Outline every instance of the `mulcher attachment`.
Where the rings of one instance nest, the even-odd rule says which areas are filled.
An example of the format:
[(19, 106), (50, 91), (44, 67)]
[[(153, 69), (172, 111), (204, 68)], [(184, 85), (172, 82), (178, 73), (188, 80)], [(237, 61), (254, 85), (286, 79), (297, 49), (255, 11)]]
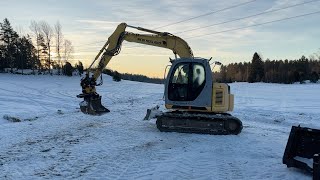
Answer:
[(186, 112), (175, 111), (171, 112), (164, 113), (157, 117), (157, 127), (160, 131), (165, 132), (171, 132), (194, 133), (208, 134), (217, 135), (229, 135), (231, 134), (236, 135), (240, 133), (243, 127), (242, 123), (239, 119), (232, 116), (226, 113), (222, 114), (202, 113), (196, 112), (198, 113)]
[[(101, 104), (101, 96), (98, 95), (98, 96), (83, 97), (84, 99), (85, 100), (80, 103), (80, 108), (83, 113), (93, 115), (101, 115), (110, 112), (110, 111)], [(79, 99), (81, 95), (78, 95)]]
[[(295, 167), (303, 170), (309, 173), (313, 173), (313, 178), (319, 180), (320, 178), (319, 160), (320, 148), (320, 130), (297, 126), (292, 126), (292, 127), (286, 147), (283, 158), (283, 164), (285, 164), (289, 167)], [(313, 168), (306, 163), (302, 161), (305, 159), (310, 159), (313, 158)]]

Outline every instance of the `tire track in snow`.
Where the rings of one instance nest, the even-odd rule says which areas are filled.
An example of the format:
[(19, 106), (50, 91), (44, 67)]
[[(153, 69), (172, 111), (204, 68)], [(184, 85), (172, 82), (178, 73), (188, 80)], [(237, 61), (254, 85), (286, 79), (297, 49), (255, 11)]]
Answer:
[(159, 150), (159, 142), (154, 141), (152, 142), (148, 142), (138, 145), (132, 147), (128, 147), (124, 148), (113, 154), (108, 156), (103, 159), (106, 163), (104, 168), (108, 173), (107, 179), (148, 179), (154, 175), (155, 175), (155, 170), (157, 166), (160, 166), (161, 162), (171, 158), (172, 154), (165, 151)]
[[(9, 175), (19, 170), (22, 175), (33, 177), (34, 175), (40, 177), (57, 177), (61, 176), (66, 177), (71, 177), (75, 178), (83, 169), (88, 169), (88, 166), (84, 160), (78, 157), (75, 157), (71, 149), (81, 143), (88, 141), (91, 137), (90, 132), (92, 127), (94, 127), (94, 122), (86, 122), (60, 130), (53, 133), (48, 133), (38, 137), (28, 138), (25, 140), (16, 144), (12, 144), (7, 150), (0, 151), (0, 174), (2, 178), (11, 176)], [(14, 166), (16, 162), (33, 167), (32, 171), (26, 170), (22, 167), (17, 167), (17, 169), (8, 169), (8, 167)], [(42, 162), (43, 166), (39, 167), (39, 166), (36, 167), (26, 164), (31, 161), (35, 161)], [(69, 169), (69, 173), (65, 171)], [(60, 168), (65, 167), (66, 169)]]

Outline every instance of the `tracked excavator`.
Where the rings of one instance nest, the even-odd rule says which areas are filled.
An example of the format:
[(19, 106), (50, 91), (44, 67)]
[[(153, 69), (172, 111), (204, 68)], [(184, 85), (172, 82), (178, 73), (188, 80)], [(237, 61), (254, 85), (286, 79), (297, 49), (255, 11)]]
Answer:
[[(103, 84), (101, 73), (110, 61), (112, 57), (118, 55), (120, 52), (123, 41), (131, 42), (164, 48), (172, 50), (176, 59), (170, 59), (171, 64), (165, 82), (165, 92), (164, 92), (166, 112), (157, 113), (156, 117), (157, 119), (156, 123), (159, 130), (163, 132), (172, 132), (201, 133), (219, 135), (239, 134), (243, 127), (241, 121), (227, 112), (233, 110), (234, 102), (234, 95), (230, 93), (230, 88), (227, 84), (214, 82), (209, 59), (194, 57), (193, 53), (186, 41), (174, 35), (167, 32), (160, 32), (144, 28), (127, 25), (126, 23), (120, 23), (99, 52), (90, 66), (85, 77), (81, 80), (82, 92), (77, 97), (85, 99), (80, 104), (80, 108), (83, 113), (94, 115), (101, 115), (110, 111), (101, 104), (101, 97), (96, 91), (95, 87)], [(146, 33), (140, 34), (126, 31), (126, 28), (133, 28)], [(99, 59), (98, 65), (94, 70), (92, 77), (89, 77), (89, 72), (92, 71), (94, 63)], [(101, 78), (99, 83), (96, 81)]]

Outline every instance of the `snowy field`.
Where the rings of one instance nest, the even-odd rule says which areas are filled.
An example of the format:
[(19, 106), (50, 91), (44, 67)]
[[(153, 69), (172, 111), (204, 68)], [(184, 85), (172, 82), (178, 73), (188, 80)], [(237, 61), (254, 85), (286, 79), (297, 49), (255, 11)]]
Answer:
[[(219, 136), (192, 134), (168, 133), (161, 133), (157, 129), (154, 121), (142, 121), (147, 109), (159, 104), (163, 107), (163, 85), (148, 84), (128, 81), (113, 82), (110, 77), (105, 77), (103, 86), (98, 88), (98, 92), (103, 96), (102, 103), (112, 111), (102, 116), (93, 116), (85, 115), (79, 112), (78, 105), (81, 100), (75, 97), (81, 90), (79, 85), (80, 77), (46, 76), (28, 76), (0, 74), (0, 179), (64, 179), (68, 178), (87, 179), (291, 179), (309, 179), (313, 178), (298, 170), (286, 168), (282, 163), (282, 158), (290, 130), (292, 125), (301, 125), (320, 129), (320, 84), (302, 84), (286, 85), (255, 83), (257, 84), (237, 83), (231, 84), (231, 89), (235, 96), (235, 111), (231, 113), (243, 121), (244, 128), (241, 134), (236, 136)], [(8, 117), (14, 117), (23, 122), (10, 122)]]

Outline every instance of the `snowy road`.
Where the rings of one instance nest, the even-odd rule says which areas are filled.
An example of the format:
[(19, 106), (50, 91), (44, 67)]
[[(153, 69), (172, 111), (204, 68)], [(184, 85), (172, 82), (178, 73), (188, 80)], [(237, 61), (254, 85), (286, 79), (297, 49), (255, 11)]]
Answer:
[[(80, 92), (79, 77), (39, 76), (25, 76), (0, 74), (0, 179), (37, 179), (50, 178), (61, 179), (70, 178), (89, 179), (93, 178), (102, 179), (311, 179), (311, 176), (306, 175), (295, 169), (288, 169), (281, 161), (291, 126), (299, 124), (320, 129), (320, 99), (319, 92), (320, 84), (288, 85), (235, 83), (230, 85), (236, 99), (234, 115), (243, 121), (244, 128), (241, 134), (237, 136), (220, 136), (172, 133), (162, 133), (157, 130), (154, 121), (148, 122), (142, 120), (148, 108), (158, 104), (163, 105), (163, 86), (159, 85), (125, 81), (117, 83), (106, 77), (104, 85), (97, 90), (103, 97), (102, 103), (112, 111), (104, 116), (92, 116), (81, 114), (77, 108), (80, 100), (74, 97)], [(24, 122), (14, 123), (2, 118), (6, 115), (18, 118)]]

